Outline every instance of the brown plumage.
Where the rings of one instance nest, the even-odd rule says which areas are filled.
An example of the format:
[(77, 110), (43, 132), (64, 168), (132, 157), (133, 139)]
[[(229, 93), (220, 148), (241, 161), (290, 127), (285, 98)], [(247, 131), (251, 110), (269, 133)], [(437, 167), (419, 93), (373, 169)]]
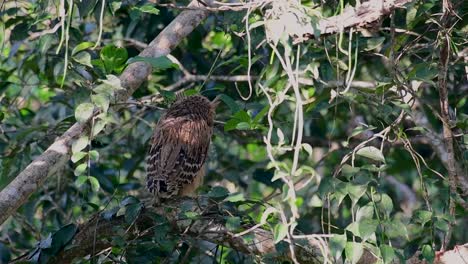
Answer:
[(212, 136), (215, 113), (215, 109), (218, 103), (216, 98), (212, 103), (206, 98), (202, 96), (189, 96), (177, 99), (166, 112), (161, 117), (155, 128), (150, 147), (147, 159), (147, 187), (150, 192), (154, 194), (156, 202), (160, 202), (160, 198), (169, 198), (175, 196), (183, 196), (192, 194), (202, 182), (204, 174), (204, 165)]

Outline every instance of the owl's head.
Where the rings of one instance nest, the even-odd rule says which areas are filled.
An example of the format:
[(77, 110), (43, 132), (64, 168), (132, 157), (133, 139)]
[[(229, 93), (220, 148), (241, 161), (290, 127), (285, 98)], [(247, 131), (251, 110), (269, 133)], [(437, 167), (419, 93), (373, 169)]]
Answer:
[(213, 101), (209, 101), (206, 97), (198, 95), (193, 95), (191, 96), (178, 96), (175, 102), (169, 108), (166, 113), (166, 117), (185, 117), (189, 118), (193, 120), (203, 120), (207, 122), (212, 127), (215, 116), (215, 112), (216, 108), (219, 103), (219, 96), (214, 99)]

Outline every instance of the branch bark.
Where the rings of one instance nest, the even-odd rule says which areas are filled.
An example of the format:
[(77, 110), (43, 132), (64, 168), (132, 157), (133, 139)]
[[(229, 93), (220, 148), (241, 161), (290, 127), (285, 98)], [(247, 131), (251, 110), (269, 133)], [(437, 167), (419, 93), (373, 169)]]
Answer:
[(394, 9), (402, 7), (406, 4), (412, 2), (412, 0), (374, 0), (370, 1), (363, 2), (359, 7), (345, 9), (342, 14), (320, 20), (317, 26), (307, 25), (301, 29), (295, 28), (303, 34), (295, 34), (292, 32), (287, 32), (296, 36), (295, 43), (299, 43), (314, 38), (314, 32), (318, 31), (322, 35), (328, 35), (344, 31), (347, 28), (358, 28), (367, 26), (379, 21), (381, 17), (385, 16), (391, 13)]
[[(77, 138), (86, 130), (87, 125), (76, 123), (71, 127), (61, 136), (42, 154), (31, 163), (7, 186), (0, 193), (0, 225), (28, 199), (30, 195), (40, 187), (48, 177), (52, 175), (59, 169), (64, 166), (69, 159), (71, 154), (71, 144)], [(209, 11), (199, 10), (187, 10), (180, 13), (140, 54), (140, 56), (149, 57), (157, 57), (164, 56), (170, 53), (187, 35), (191, 33), (198, 24), (207, 17)], [(116, 102), (126, 101), (131, 94), (146, 80), (152, 69), (149, 64), (142, 62), (137, 62), (129, 65), (121, 75), (120, 80), (122, 85), (125, 89), (119, 91), (116, 96)], [(194, 0), (188, 5), (196, 7), (200, 5), (197, 0)]]
[[(450, 125), (449, 108), (447, 85), (447, 80), (448, 64), (450, 56), (450, 23), (451, 19), (449, 18), (453, 15), (452, 5), (450, 0), (444, 0), (442, 5), (443, 11), (441, 22), (442, 26), (439, 33), (442, 37), (440, 42), (439, 61), (438, 86), (439, 92), (439, 98), (442, 123), (443, 123), (443, 136), (447, 157), (446, 169), (448, 170), (450, 191), (453, 195), (457, 193), (457, 184), (459, 177), (464, 177), (458, 174), (456, 167), (457, 161), (453, 141), (453, 133)], [(452, 232), (453, 222), (450, 220), (448, 229), (443, 242), (441, 250), (444, 251), (447, 247), (450, 241)], [(449, 197), (449, 212), (452, 217), (455, 213), (455, 204), (453, 197)]]

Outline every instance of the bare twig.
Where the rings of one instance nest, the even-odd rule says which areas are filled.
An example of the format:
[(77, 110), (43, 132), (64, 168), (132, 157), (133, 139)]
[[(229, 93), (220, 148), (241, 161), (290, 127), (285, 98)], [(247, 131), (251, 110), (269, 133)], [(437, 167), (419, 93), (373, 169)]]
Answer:
[(54, 33), (61, 27), (61, 23), (58, 23), (52, 28), (37, 32), (31, 32), (29, 35), (28, 40), (31, 41), (35, 39), (45, 35)]

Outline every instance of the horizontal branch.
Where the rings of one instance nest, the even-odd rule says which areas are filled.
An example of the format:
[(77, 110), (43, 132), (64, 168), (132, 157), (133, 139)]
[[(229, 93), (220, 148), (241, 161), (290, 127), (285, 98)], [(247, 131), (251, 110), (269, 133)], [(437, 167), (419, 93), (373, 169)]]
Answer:
[(322, 35), (327, 35), (342, 32), (348, 28), (358, 28), (367, 26), (379, 21), (382, 17), (391, 13), (394, 9), (402, 7), (406, 4), (412, 2), (412, 0), (373, 0), (364, 2), (360, 6), (353, 8), (349, 7), (344, 10), (342, 14), (322, 19), (318, 23), (316, 27), (310, 24), (305, 26), (300, 29), (296, 28), (297, 32), (301, 32), (302, 34), (296, 34), (293, 32), (288, 32), (291, 36), (296, 35), (295, 43), (299, 43), (314, 38), (314, 32), (318, 31)]
[[(181, 79), (173, 84), (166, 87), (164, 90), (171, 91), (175, 91), (182, 87), (183, 86), (189, 83), (203, 81), (211, 80), (215, 81), (232, 82), (247, 82), (249, 79), (247, 75), (224, 76), (195, 75), (190, 75), (185, 76)], [(251, 76), (251, 80), (255, 80), (256, 78), (255, 76)]]

